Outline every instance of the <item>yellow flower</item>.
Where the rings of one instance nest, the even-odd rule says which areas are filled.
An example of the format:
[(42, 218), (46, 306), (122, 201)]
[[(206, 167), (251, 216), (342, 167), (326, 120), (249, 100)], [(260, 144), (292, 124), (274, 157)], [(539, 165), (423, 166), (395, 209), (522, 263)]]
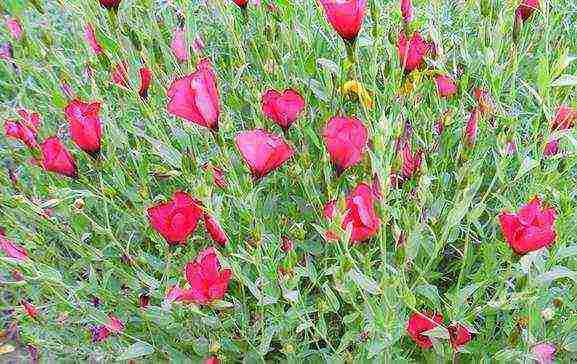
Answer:
[(342, 87), (342, 92), (346, 95), (354, 95), (361, 102), (364, 107), (368, 109), (372, 109), (373, 105), (373, 101), (371, 95), (371, 93), (367, 90), (365, 88), (361, 83), (357, 81), (352, 80), (346, 82)]
[(407, 76), (403, 82), (399, 91), (402, 96), (406, 96), (410, 94), (419, 86), (421, 82), (424, 74), (417, 70), (412, 72), (411, 73), (408, 77)]

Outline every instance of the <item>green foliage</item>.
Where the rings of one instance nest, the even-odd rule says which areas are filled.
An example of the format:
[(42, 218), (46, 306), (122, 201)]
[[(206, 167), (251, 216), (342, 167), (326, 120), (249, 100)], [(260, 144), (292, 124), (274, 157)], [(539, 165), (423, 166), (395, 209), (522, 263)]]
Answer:
[[(80, 179), (69, 180), (31, 165), (29, 150), (13, 140), (0, 137), (0, 223), (10, 239), (26, 247), (32, 259), (22, 264), (0, 256), (2, 329), (17, 321), (21, 337), (10, 344), (22, 355), (27, 344), (37, 347), (42, 358), (63, 361), (103, 360), (198, 361), (215, 354), (224, 362), (444, 362), (458, 355), (461, 362), (506, 362), (531, 360), (530, 347), (544, 341), (555, 343), (559, 362), (577, 361), (577, 285), (576, 142), (574, 130), (560, 133), (562, 154), (544, 159), (542, 151), (549, 135), (548, 123), (560, 103), (575, 105), (577, 8), (572, 0), (545, 1), (513, 43), (513, 14), (517, 1), (415, 1), (417, 27), (438, 45), (437, 58), (428, 64), (459, 77), (459, 94), (450, 101), (438, 98), (434, 83), (425, 76), (407, 96), (399, 92), (404, 81), (394, 44), (401, 22), (397, 1), (372, 0), (357, 46), (357, 64), (348, 65), (343, 44), (326, 22), (321, 8), (315, 1), (277, 1), (277, 12), (267, 10), (268, 0), (242, 13), (232, 1), (175, 1), (123, 0), (116, 24), (94, 0), (43, 1), (44, 15), (25, 0), (9, 0), (1, 8), (22, 22), (26, 38), (15, 43), (13, 64), (0, 60), (0, 119), (14, 118), (16, 108), (23, 107), (43, 115), (40, 138), (66, 134), (64, 79), (81, 99), (103, 102), (104, 143), (101, 160), (96, 161), (66, 141), (78, 163)], [(231, 243), (219, 248), (222, 264), (234, 270), (226, 299), (210, 307), (163, 303), (168, 286), (183, 282), (182, 267), (213, 241), (199, 228), (186, 246), (171, 247), (149, 226), (145, 209), (168, 198), (176, 190), (184, 190), (201, 200), (227, 233)], [(170, 39), (182, 17), (190, 40), (200, 33), (217, 74), (222, 103), (219, 137), (166, 113), (166, 91), (172, 80), (193, 70), (200, 56), (192, 52), (192, 60), (179, 64), (170, 52)], [(305, 113), (286, 136), (297, 152), (291, 161), (258, 183), (252, 180), (232, 140), (237, 132), (256, 127), (282, 132), (260, 113), (260, 96), (267, 88), (300, 90), (308, 105)], [(376, 174), (383, 185), (383, 199), (377, 204), (383, 227), (377, 236), (358, 246), (326, 241), (321, 234), (330, 227), (321, 214), (326, 201), (345, 196), (358, 182), (370, 182)], [(496, 217), (502, 210), (515, 210), (536, 194), (558, 211), (555, 246), (519, 258), (504, 242)], [(370, 130), (371, 149), (361, 164), (335, 177), (320, 135), (327, 118), (337, 114), (358, 115)], [(477, 333), (461, 354), (454, 354), (442, 331), (431, 334), (440, 338), (432, 351), (420, 350), (405, 333), (406, 320), (415, 311), (436, 311), (445, 315), (444, 328), (454, 321), (468, 325)], [(408, 120), (413, 125), (413, 144), (426, 151), (421, 174), (398, 189), (388, 185), (389, 173), (401, 163), (394, 147)], [(481, 119), (476, 146), (468, 150), (463, 141), (464, 125), (474, 104), (473, 87), (487, 88), (496, 104), (495, 116)], [(112, 86), (106, 62), (95, 57), (82, 38), (85, 24), (92, 23), (111, 63), (127, 60), (131, 90)], [(375, 107), (368, 110), (339, 91), (351, 73), (371, 92)], [(89, 327), (105, 323), (110, 312), (125, 322), (124, 332), (99, 343), (91, 342)], [(144, 62), (154, 73), (148, 100), (139, 99), (137, 70)], [(203, 164), (211, 163), (225, 169), (228, 186), (224, 191), (215, 187)], [(41, 310), (37, 320), (26, 317), (19, 302), (27, 298)], [(434, 124), (448, 110), (452, 112), (441, 138), (434, 134)], [(295, 250), (286, 254), (280, 248), (282, 235), (294, 240)], [(138, 307), (140, 294), (149, 294), (152, 304), (145, 310)], [(507, 141), (514, 141), (518, 150), (511, 156), (503, 152)], [(16, 282), (11, 273), (17, 268), (25, 281)], [(2, 28), (0, 43), (10, 41), (9, 33)], [(95, 72), (92, 78), (86, 76), (87, 66)]]

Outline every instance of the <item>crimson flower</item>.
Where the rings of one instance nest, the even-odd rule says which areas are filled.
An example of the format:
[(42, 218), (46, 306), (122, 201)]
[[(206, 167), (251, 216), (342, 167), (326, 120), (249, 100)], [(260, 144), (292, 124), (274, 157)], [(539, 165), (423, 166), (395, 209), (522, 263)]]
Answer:
[(186, 289), (182, 289), (177, 285), (170, 288), (166, 295), (166, 300), (170, 302), (176, 301), (193, 302), (198, 304), (205, 305), (217, 300), (222, 299), (228, 290), (228, 286), (232, 273), (231, 269), (222, 269), (215, 249), (211, 247), (199, 253), (195, 261), (187, 263), (184, 270), (184, 274), (190, 288)]
[(278, 168), (294, 155), (294, 151), (290, 145), (280, 136), (270, 133), (260, 129), (245, 131), (238, 133), (235, 137), (235, 143), (249, 168), (253, 176), (257, 180), (264, 177), (274, 170)]
[(428, 349), (432, 347), (433, 343), (429, 337), (422, 334), (422, 333), (430, 330), (436, 327), (441, 325), (443, 321), (443, 316), (440, 314), (431, 314), (413, 313), (408, 321), (406, 329), (409, 335), (414, 342), (420, 347), (424, 349)]
[(141, 67), (139, 70), (140, 81), (139, 94), (142, 99), (146, 99), (148, 96), (148, 90), (150, 86), (152, 78), (152, 72), (149, 68), (145, 67)]
[(400, 60), (400, 64), (405, 73), (409, 73), (414, 70), (420, 67), (423, 63), (425, 56), (429, 54), (433, 49), (433, 45), (426, 42), (422, 37), (419, 32), (414, 32), (412, 36), (408, 39), (402, 32), (400, 35), (398, 40), (397, 49), (398, 56)]
[(554, 225), (556, 217), (556, 211), (550, 207), (542, 207), (540, 197), (535, 197), (526, 204), (522, 206), (517, 213), (503, 212), (499, 215), (499, 219), (501, 230), (507, 242), (514, 251), (519, 254), (525, 254), (553, 244), (556, 238)]
[(17, 139), (21, 141), (30, 148), (34, 148), (38, 147), (37, 138), (38, 131), (41, 121), (38, 113), (29, 112), (23, 109), (19, 109), (17, 112), (21, 118), (17, 120), (7, 120), (4, 125), (5, 135), (10, 138)]
[(192, 73), (182, 78), (175, 80), (171, 85), (167, 93), (169, 100), (167, 108), (169, 113), (176, 116), (210, 129), (214, 130), (218, 130), (218, 121), (220, 113), (220, 102), (216, 76), (209, 60), (204, 58), (197, 66), (196, 70)]
[(222, 246), (228, 245), (228, 238), (226, 234), (216, 219), (209, 215), (205, 213), (203, 218), (204, 220), (205, 226), (211, 238), (216, 242)]
[(364, 18), (366, 10), (366, 0), (319, 0), (324, 9), (326, 17), (333, 28), (345, 41), (352, 43), (355, 41), (361, 28)]
[(297, 91), (291, 89), (287, 89), (281, 92), (274, 90), (268, 90), (263, 94), (261, 102), (262, 110), (263, 114), (268, 118), (272, 120), (286, 132), (293, 122), (296, 121), (299, 116), (304, 109), (306, 105), (305, 101)]
[(70, 134), (72, 139), (77, 146), (84, 151), (94, 156), (99, 153), (101, 147), (102, 129), (99, 113), (101, 104), (99, 102), (89, 103), (85, 103), (77, 99), (73, 99), (66, 107), (64, 111), (66, 119), (69, 123), (70, 127)]
[(324, 129), (323, 134), (324, 141), (331, 158), (331, 160), (336, 169), (338, 174), (342, 173), (346, 169), (360, 162), (368, 146), (368, 131), (362, 122), (358, 119), (354, 117), (350, 118), (346, 117), (332, 117), (327, 123)]
[(170, 201), (152, 207), (147, 210), (149, 221), (152, 227), (164, 237), (169, 244), (185, 244), (189, 236), (194, 232), (203, 213), (200, 201), (194, 199), (185, 192), (176, 191)]
[(444, 98), (448, 98), (454, 95), (457, 91), (457, 87), (453, 79), (448, 76), (444, 75), (438, 75), (435, 80), (438, 92), (440, 96)]
[(381, 222), (374, 209), (374, 203), (376, 199), (372, 189), (367, 183), (361, 183), (347, 196), (346, 201), (347, 211), (341, 226), (344, 231), (350, 226), (352, 227), (351, 241), (353, 244), (364, 241), (376, 235), (380, 227)]
[(77, 172), (76, 163), (73, 157), (58, 137), (54, 136), (46, 139), (40, 146), (42, 157), (42, 165), (45, 170), (73, 178), (77, 178)]

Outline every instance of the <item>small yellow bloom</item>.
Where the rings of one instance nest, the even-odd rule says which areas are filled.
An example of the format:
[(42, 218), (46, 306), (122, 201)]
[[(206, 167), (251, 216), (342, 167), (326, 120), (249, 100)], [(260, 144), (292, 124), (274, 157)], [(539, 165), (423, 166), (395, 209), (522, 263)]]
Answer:
[(342, 87), (342, 92), (346, 95), (354, 95), (359, 100), (366, 109), (372, 109), (373, 105), (373, 101), (371, 96), (371, 92), (365, 89), (365, 88), (361, 83), (357, 81), (352, 80), (346, 82)]
[(399, 91), (402, 96), (406, 96), (412, 93), (420, 84), (422, 80), (423, 76), (423, 74), (417, 70), (412, 72), (411, 73), (408, 77), (407, 76), (403, 82)]

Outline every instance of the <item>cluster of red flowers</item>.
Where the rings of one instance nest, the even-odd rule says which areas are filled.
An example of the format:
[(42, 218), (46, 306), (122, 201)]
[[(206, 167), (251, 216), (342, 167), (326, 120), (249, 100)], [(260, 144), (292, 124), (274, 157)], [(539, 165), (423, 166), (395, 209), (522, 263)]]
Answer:
[[(305, 113), (307, 102), (296, 89), (288, 88), (284, 90), (267, 89), (261, 96), (261, 113), (278, 126), (285, 135), (262, 129), (239, 131), (234, 137), (234, 142), (255, 182), (262, 179), (288, 162), (297, 152), (288, 140), (291, 126)], [(173, 81), (167, 91), (167, 110), (169, 114), (217, 133), (222, 111), (217, 72), (208, 58), (202, 58), (192, 73)], [(182, 191), (175, 191), (171, 200), (148, 208), (147, 213), (150, 224), (169, 244), (186, 244), (202, 219), (209, 236), (221, 247), (230, 241), (219, 222), (208, 211), (201, 201)], [(557, 212), (552, 208), (542, 206), (540, 198), (534, 197), (516, 213), (504, 212), (498, 216), (504, 239), (517, 254), (524, 254), (553, 244), (556, 237), (554, 225)], [(200, 305), (209, 305), (225, 296), (233, 273), (231, 269), (222, 267), (218, 252), (211, 247), (199, 252), (196, 259), (186, 264), (183, 272), (189, 287), (182, 288), (178, 285), (167, 288), (166, 301), (193, 302)], [(328, 200), (322, 213), (329, 222), (339, 217), (337, 224), (350, 238), (347, 243), (358, 244), (378, 235), (382, 223), (374, 205), (382, 198), (378, 184), (361, 182), (344, 198), (345, 211), (338, 213), (339, 199)], [(79, 175), (76, 161), (59, 136), (46, 137), (40, 144), (38, 138), (41, 121), (39, 114), (20, 109), (18, 118), (4, 122), (6, 136), (19, 140), (32, 151), (36, 163), (46, 170), (74, 178)], [(370, 148), (370, 132), (362, 120), (355, 116), (335, 115), (327, 120), (322, 135), (328, 156), (338, 176), (362, 163)], [(77, 147), (94, 158), (99, 158), (103, 140), (100, 102), (85, 102), (73, 97), (62, 111), (69, 126), (70, 137)], [(329, 23), (349, 47), (354, 45), (362, 26), (367, 6), (366, 0), (320, 0)], [(425, 66), (427, 57), (434, 57), (435, 45), (425, 40), (418, 30), (408, 35), (404, 26), (397, 39), (397, 53), (402, 71), (407, 75)], [(401, 164), (391, 175), (390, 182), (393, 188), (418, 175), (426, 155), (423, 150), (413, 148), (407, 132), (397, 143)], [(471, 147), (475, 144), (481, 118), (496, 112), (488, 91), (476, 88), (473, 93), (478, 104), (472, 109), (464, 129), (464, 142)], [(442, 325), (443, 315), (415, 313), (410, 317), (407, 328), (410, 337), (422, 348), (430, 348), (433, 344), (431, 338), (423, 333)], [(577, 118), (577, 111), (565, 105), (560, 105), (550, 126), (551, 131), (565, 130), (573, 127)], [(457, 83), (453, 77), (439, 70), (434, 70), (436, 90), (441, 98), (450, 98), (458, 93)], [(171, 48), (178, 62), (190, 61), (190, 54), (185, 30), (180, 27), (174, 31)], [(102, 341), (112, 334), (122, 332), (124, 325), (121, 320), (110, 314), (109, 323), (92, 328), (93, 341)], [(461, 324), (451, 324), (448, 329), (451, 344), (457, 349), (472, 340), (472, 330)], [(110, 67), (111, 83), (130, 90), (129, 66), (125, 61)], [(0, 248), (9, 258), (21, 261), (28, 259), (28, 251), (0, 234)], [(84, 36), (95, 56), (104, 57), (105, 51), (92, 24), (85, 24)], [(524, 23), (539, 6), (539, 0), (524, 0), (515, 12)], [(152, 77), (151, 69), (141, 66), (138, 94), (146, 100)], [(212, 174), (215, 185), (222, 189), (227, 187), (224, 170), (210, 163), (203, 167)], [(410, 0), (402, 0), (400, 6), (405, 26), (414, 19), (414, 10)], [(17, 19), (8, 19), (7, 26), (13, 39), (20, 39), (23, 35), (23, 28)], [(114, 12), (118, 11), (121, 0), (99, 0), (102, 6)], [(547, 142), (545, 149), (547, 157), (558, 153), (558, 139)], [(201, 54), (204, 45), (199, 34), (192, 43), (193, 52)], [(23, 306), (30, 317), (36, 317), (39, 311), (27, 301), (22, 301)], [(340, 234), (328, 229), (324, 237), (329, 241), (340, 240)], [(292, 241), (283, 236), (283, 251), (293, 250)], [(148, 306), (148, 296), (141, 296), (142, 306)], [(235, 1), (243, 9), (248, 1)]]

